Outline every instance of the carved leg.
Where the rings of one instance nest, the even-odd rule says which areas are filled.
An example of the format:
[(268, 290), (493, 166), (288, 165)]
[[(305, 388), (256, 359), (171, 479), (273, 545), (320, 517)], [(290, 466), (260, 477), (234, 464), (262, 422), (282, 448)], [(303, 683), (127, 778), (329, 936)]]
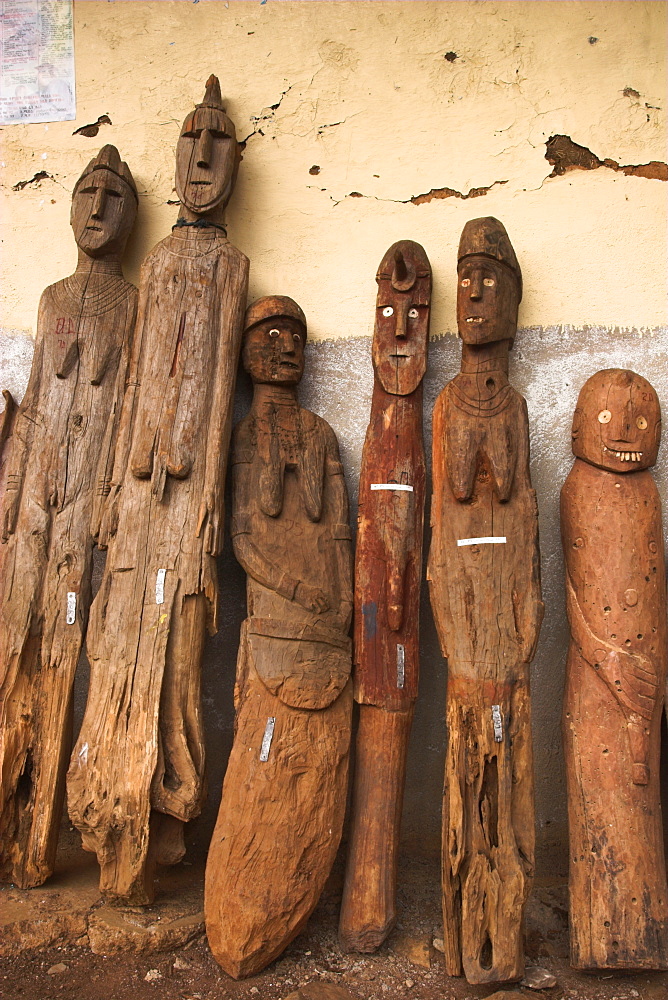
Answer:
[(361, 704), (356, 746), (356, 765), (354, 786), (352, 824), (339, 928), (339, 940), (346, 951), (373, 952), (381, 945), (394, 925), (396, 919), (395, 904), (400, 825), (404, 790), (407, 751), (413, 711), (389, 712), (374, 706)]

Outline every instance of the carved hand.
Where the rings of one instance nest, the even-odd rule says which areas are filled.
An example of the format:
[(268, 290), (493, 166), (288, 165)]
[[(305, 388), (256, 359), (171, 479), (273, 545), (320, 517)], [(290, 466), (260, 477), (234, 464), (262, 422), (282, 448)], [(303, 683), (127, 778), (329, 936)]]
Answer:
[(97, 536), (97, 544), (99, 548), (104, 550), (108, 548), (109, 541), (117, 532), (119, 518), (118, 509), (118, 500), (121, 488), (118, 484), (111, 488), (109, 493), (103, 501), (102, 511), (100, 519), (99, 532)]
[(218, 487), (207, 491), (200, 505), (196, 535), (199, 537), (204, 526), (204, 548), (206, 552), (214, 556), (219, 555), (222, 549), (224, 517), (223, 504)]
[(20, 497), (20, 483), (18, 475), (12, 475), (8, 477), (6, 490), (4, 495), (0, 514), (2, 527), (2, 542), (7, 542), (10, 535), (14, 533), (18, 512)]
[(388, 571), (387, 588), (387, 617), (389, 628), (393, 631), (397, 631), (401, 628), (404, 613), (403, 602), (404, 597), (403, 592), (403, 575), (395, 569)]
[(319, 588), (312, 587), (300, 581), (297, 586), (294, 597), (297, 602), (307, 610), (318, 613), (322, 613), (328, 610), (330, 606), (329, 601), (325, 593)]
[(613, 692), (621, 705), (630, 712), (636, 713), (646, 719), (651, 719), (657, 695), (657, 677), (650, 660), (642, 654), (611, 650), (600, 663), (596, 664), (596, 668), (605, 682)]

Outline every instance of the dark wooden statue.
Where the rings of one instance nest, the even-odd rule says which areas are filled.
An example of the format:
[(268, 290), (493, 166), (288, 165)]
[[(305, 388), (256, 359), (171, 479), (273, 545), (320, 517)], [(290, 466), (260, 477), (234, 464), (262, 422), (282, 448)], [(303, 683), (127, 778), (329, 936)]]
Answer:
[(422, 246), (407, 240), (394, 244), (383, 257), (377, 276), (378, 290), (372, 354), (375, 374), (371, 413), (362, 456), (355, 572), (354, 637), (354, 697), (360, 703), (351, 833), (339, 929), (340, 942), (345, 949), (369, 952), (379, 947), (395, 923), (395, 896), (400, 825), (408, 743), (418, 685), (419, 657), (419, 606), (425, 490), (425, 461), (422, 430), (422, 381), (426, 368), (432, 271)]
[[(71, 223), (79, 250), (76, 272), (46, 289), (40, 300), (34, 358), (26, 394), (13, 420), (2, 502), (2, 575), (0, 609), (0, 873), (23, 888), (41, 884), (53, 871), (71, 742), (72, 691), (77, 662), (86, 630), (91, 594), (92, 551), (99, 518), (99, 504), (109, 487), (111, 449), (127, 370), (127, 348), (135, 318), (138, 291), (122, 278), (121, 255), (136, 216), (137, 196), (131, 173), (114, 146), (105, 146), (80, 176), (73, 193)], [(13, 412), (8, 399), (4, 416), (10, 421)]]
[(347, 493), (336, 438), (328, 423), (299, 405), (295, 391), (303, 373), (306, 324), (301, 308), (290, 298), (279, 296), (261, 298), (248, 309), (242, 360), (255, 385), (251, 410), (235, 429), (233, 448), (233, 497), (232, 530), (235, 555), (247, 573), (248, 615), (242, 626), (236, 682), (236, 732), (224, 782), (221, 805), (208, 856), (205, 892), (206, 929), (212, 953), (227, 973), (236, 978), (253, 975), (274, 959), (301, 930), (318, 900), (338, 849), (345, 812), (352, 701), (350, 622), (352, 611), (352, 565)]
[(432, 606), (444, 655), (448, 658), (447, 722), (448, 736), (443, 812), (442, 871), (445, 959), (448, 975), (464, 974), (471, 984), (515, 979), (523, 974), (522, 918), (534, 868), (534, 806), (529, 684), (529, 666), (536, 646), (543, 610), (540, 593), (537, 503), (530, 481), (528, 420), (525, 399), (508, 383), (508, 353), (515, 335), (522, 286), (520, 268), (503, 225), (494, 218), (482, 218), (466, 223), (459, 246), (457, 317), (462, 346), (462, 371), (444, 388), (435, 406), (433, 426), (433, 532), (428, 571)]
[(613, 369), (596, 373), (582, 387), (575, 413), (572, 433), (575, 462), (561, 492), (561, 525), (566, 568), (567, 611), (571, 631), (563, 719), (569, 811), (571, 964), (580, 969), (668, 969), (668, 897), (662, 833), (659, 775), (660, 728), (666, 670), (666, 585), (660, 498), (648, 469), (656, 463), (662, 418), (656, 393), (645, 379), (631, 371)]
[(222, 544), (224, 484), (234, 389), (247, 287), (248, 259), (228, 241), (221, 217), (234, 185), (240, 155), (234, 128), (223, 107), (217, 78), (209, 78), (204, 99), (186, 119), (176, 148), (176, 186), (182, 205), (173, 231), (154, 248), (142, 266), (138, 318), (114, 461), (112, 488), (103, 513), (100, 544), (109, 548), (104, 577), (92, 608), (87, 647), (91, 668), (88, 703), (68, 774), (68, 809), (87, 849), (96, 852), (101, 868), (101, 890), (108, 896), (144, 904), (153, 898), (153, 862), (173, 863), (183, 856), (183, 823), (199, 813), (203, 794), (204, 747), (200, 701), (200, 664), (207, 622), (214, 631), (217, 588), (215, 558)]

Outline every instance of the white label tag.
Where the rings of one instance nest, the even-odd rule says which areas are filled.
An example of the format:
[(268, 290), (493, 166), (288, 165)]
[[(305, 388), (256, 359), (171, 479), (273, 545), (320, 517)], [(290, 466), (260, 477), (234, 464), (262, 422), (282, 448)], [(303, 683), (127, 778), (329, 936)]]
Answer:
[(405, 675), (405, 648), (403, 644), (397, 644), (397, 689), (404, 689)]
[(499, 705), (492, 705), (492, 717), (494, 732), (494, 738), (496, 742), (503, 742), (503, 725), (501, 711)]
[(476, 537), (460, 539), (457, 540), (457, 547), (485, 544), (506, 544), (506, 536), (485, 536), (483, 537)]
[(67, 601), (66, 622), (69, 626), (75, 623), (76, 615), (76, 592), (67, 592)]
[(275, 717), (268, 717), (262, 741), (259, 761), (265, 762), (268, 760), (275, 724)]
[(413, 485), (394, 483), (373, 483), (369, 485), (372, 491), (385, 490), (391, 490), (413, 492)]
[(158, 570), (156, 578), (155, 593), (156, 604), (160, 605), (164, 603), (164, 587), (166, 572), (165, 567)]

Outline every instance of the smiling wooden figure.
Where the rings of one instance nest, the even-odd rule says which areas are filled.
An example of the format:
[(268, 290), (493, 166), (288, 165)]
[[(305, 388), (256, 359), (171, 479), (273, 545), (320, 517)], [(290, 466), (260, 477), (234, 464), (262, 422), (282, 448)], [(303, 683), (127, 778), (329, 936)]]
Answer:
[(347, 494), (336, 438), (328, 423), (298, 404), (296, 388), (303, 374), (306, 321), (300, 306), (287, 296), (267, 296), (248, 308), (242, 361), (255, 384), (251, 411), (235, 428), (233, 444), (233, 493), (232, 532), (235, 555), (247, 574), (248, 616), (242, 626), (237, 664), (235, 737), (225, 776), (220, 809), (207, 860), (205, 892), (205, 921), (211, 951), (226, 972), (236, 978), (256, 974), (276, 957), (302, 929), (317, 902), (337, 853), (345, 813), (352, 702), (350, 622), (352, 611), (352, 557)]
[[(137, 193), (131, 173), (115, 147), (107, 144), (87, 166), (72, 192), (71, 223), (79, 253), (75, 273), (45, 289), (40, 301), (34, 357), (26, 394), (12, 421), (2, 502), (2, 589), (0, 593), (0, 873), (24, 889), (41, 884), (53, 871), (72, 736), (72, 694), (77, 663), (86, 631), (90, 603), (93, 547), (99, 524), (100, 505), (108, 492), (115, 436), (128, 363), (128, 344), (136, 315), (137, 289), (122, 278), (121, 256), (137, 214)], [(8, 399), (4, 416), (13, 418)]]
[(422, 380), (426, 370), (432, 271), (422, 246), (406, 239), (389, 248), (380, 265), (372, 353), (375, 376), (370, 418), (362, 456), (355, 570), (354, 655), (355, 699), (360, 703), (352, 825), (339, 930), (340, 942), (345, 949), (369, 952), (379, 947), (394, 925), (398, 846), (408, 742), (418, 687), (419, 653), (419, 601), (422, 570), (422, 545), (425, 490), (425, 462), (422, 429)]
[(184, 120), (176, 150), (176, 188), (182, 205), (173, 231), (152, 249), (142, 267), (137, 321), (115, 455), (111, 489), (102, 517), (100, 544), (109, 548), (102, 584), (92, 607), (87, 646), (91, 669), (87, 707), (68, 773), (68, 810), (86, 849), (96, 852), (101, 869), (100, 888), (108, 897), (142, 903), (152, 901), (154, 862), (174, 863), (184, 855), (183, 824), (199, 813), (203, 795), (204, 744), (200, 699), (200, 665), (207, 623), (215, 631), (217, 576), (215, 559), (222, 547), (224, 487), (233, 398), (247, 289), (248, 259), (228, 241), (222, 215), (234, 186), (240, 154), (233, 125), (223, 109), (218, 79), (208, 79), (204, 100)]
[(655, 391), (645, 379), (631, 371), (612, 369), (595, 373), (582, 388), (573, 420), (572, 445), (576, 460), (561, 492), (561, 526), (566, 568), (567, 611), (571, 631), (563, 719), (569, 805), (571, 962), (576, 968), (617, 969), (668, 969), (668, 899), (662, 835), (659, 777), (660, 726), (666, 670), (666, 588), (660, 496), (648, 469), (656, 463), (661, 429), (660, 409)]
[(534, 818), (529, 673), (542, 619), (536, 497), (530, 483), (528, 418), (525, 400), (508, 382), (508, 354), (515, 335), (522, 287), (520, 267), (503, 225), (492, 217), (469, 221), (463, 231), (459, 246), (457, 317), (462, 346), (461, 372), (443, 389), (434, 409), (432, 535), (428, 572), (432, 606), (444, 656), (448, 658), (447, 720), (448, 736), (443, 812), (442, 871), (445, 960), (449, 975), (464, 974), (472, 984), (519, 978), (523, 973), (522, 920), (534, 868)]

